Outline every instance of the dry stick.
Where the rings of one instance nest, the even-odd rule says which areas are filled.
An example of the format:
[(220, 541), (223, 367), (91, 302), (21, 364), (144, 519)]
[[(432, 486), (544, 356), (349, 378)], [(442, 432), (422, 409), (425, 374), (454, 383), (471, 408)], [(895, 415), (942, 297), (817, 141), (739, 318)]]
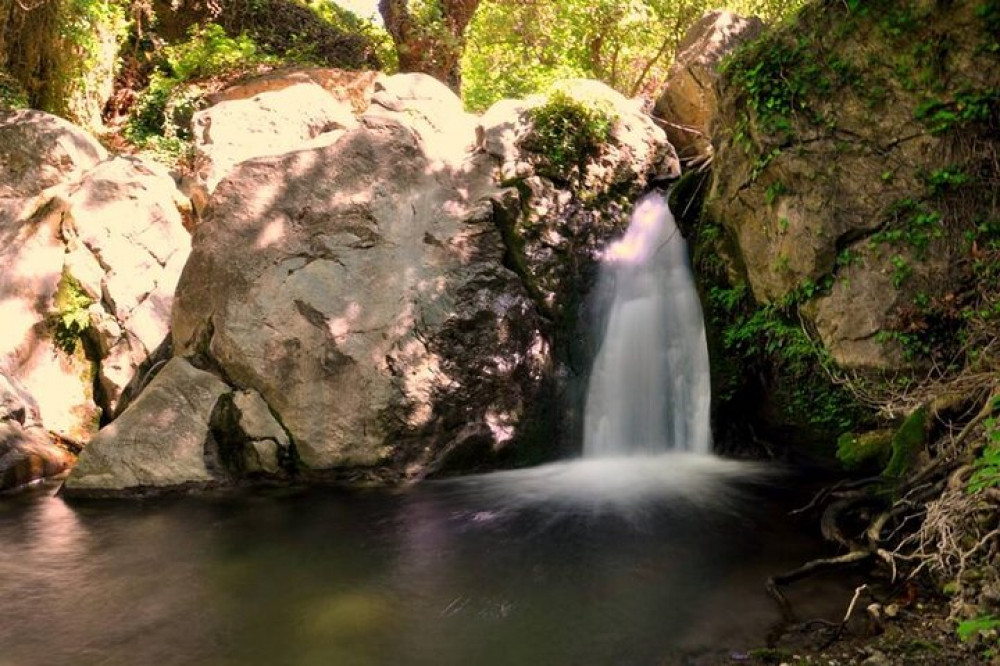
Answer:
[(867, 584), (863, 584), (856, 588), (843, 619), (832, 636), (821, 648), (824, 650), (828, 648), (842, 636), (852, 615), (858, 600), (863, 592), (868, 588)]
[(781, 591), (779, 586), (788, 584), (808, 577), (825, 570), (863, 561), (871, 557), (872, 553), (866, 550), (854, 550), (841, 556), (811, 560), (802, 566), (783, 574), (771, 577), (767, 580), (766, 589), (768, 593), (778, 604), (782, 612), (783, 617), (786, 622), (794, 622), (795, 617), (790, 604)]

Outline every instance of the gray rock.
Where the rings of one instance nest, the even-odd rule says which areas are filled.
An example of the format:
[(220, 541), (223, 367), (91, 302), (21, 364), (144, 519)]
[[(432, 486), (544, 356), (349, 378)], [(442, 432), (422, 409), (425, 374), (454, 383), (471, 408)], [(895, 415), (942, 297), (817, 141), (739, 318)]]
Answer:
[(214, 375), (195, 368), (183, 359), (173, 358), (120, 417), (100, 431), (83, 452), (65, 484), (65, 491), (71, 495), (129, 491), (145, 488), (170, 488), (182, 486), (210, 484), (220, 478), (212, 463), (216, 455), (210, 428), (210, 418), (218, 400), (231, 389)]
[[(504, 248), (493, 217), (491, 164), (487, 156), (462, 153), (465, 163), (457, 171), (451, 150), (425, 150), (435, 139), (433, 122), (419, 109), (436, 108), (458, 112), (458, 100), (442, 86), (406, 76), (407, 85), (389, 85), (393, 102), (365, 114), (363, 127), (350, 131), (331, 145), (242, 162), (215, 192), (207, 222), (196, 233), (193, 253), (178, 288), (173, 321), (176, 354), (209, 354), (236, 384), (258, 391), (290, 436), (307, 471), (385, 466), (394, 476), (417, 476), (435, 468), (452, 449), (466, 443), (499, 451), (520, 435), (519, 425), (543, 381), (548, 352), (533, 305), (516, 276), (501, 265)], [(454, 146), (474, 143), (473, 124), (463, 136), (461, 123), (447, 128)]]

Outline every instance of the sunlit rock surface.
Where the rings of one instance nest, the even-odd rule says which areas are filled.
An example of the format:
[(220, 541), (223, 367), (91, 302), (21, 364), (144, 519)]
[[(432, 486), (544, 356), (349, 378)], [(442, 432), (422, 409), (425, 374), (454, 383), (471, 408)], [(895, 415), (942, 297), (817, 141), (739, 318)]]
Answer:
[(232, 383), (258, 391), (292, 439), (305, 470), (381, 467), (390, 476), (420, 475), (443, 464), (448, 456), (474, 449), (484, 462), (518, 437), (527, 412), (540, 396), (549, 354), (536, 311), (516, 275), (502, 266), (504, 247), (495, 222), (490, 158), (463, 150), (475, 143), (474, 122), (460, 111), (457, 98), (441, 84), (421, 75), (407, 75), (381, 83), (360, 128), (349, 131), (331, 144), (243, 162), (217, 187), (208, 218), (195, 234), (193, 251), (178, 288), (173, 321), (176, 354), (210, 356)]
[(210, 421), (217, 402), (222, 395), (229, 392), (227, 385), (212, 374), (196, 369), (183, 359), (173, 358), (162, 370), (137, 399), (118, 419), (103, 429), (90, 443), (66, 482), (66, 491), (80, 495), (94, 489), (105, 491), (209, 484), (217, 479), (206, 451), (212, 451)]
[[(0, 265), (3, 277), (0, 284), (0, 370), (20, 383), (38, 407), (40, 428), (82, 446), (96, 431), (102, 409), (110, 412), (136, 369), (166, 337), (174, 287), (189, 250), (190, 239), (181, 222), (186, 203), (165, 171), (132, 158), (107, 158), (105, 151), (88, 135), (64, 121), (41, 112), (29, 111), (0, 116)], [(77, 332), (60, 341), (54, 336), (58, 326), (72, 320)]]
[(678, 46), (677, 53), (662, 92), (655, 105), (653, 114), (665, 121), (664, 126), (668, 139), (684, 162), (702, 162), (712, 156), (711, 125), (718, 108), (717, 88), (718, 68), (723, 58), (741, 44), (758, 36), (764, 28), (763, 22), (755, 17), (744, 18), (726, 10), (716, 10), (706, 14), (690, 27)]
[(63, 448), (55, 445), (51, 437), (41, 425), (38, 406), (30, 395), (15, 379), (0, 372), (0, 491), (18, 487), (37, 480), (64, 472), (74, 460), (73, 456)]

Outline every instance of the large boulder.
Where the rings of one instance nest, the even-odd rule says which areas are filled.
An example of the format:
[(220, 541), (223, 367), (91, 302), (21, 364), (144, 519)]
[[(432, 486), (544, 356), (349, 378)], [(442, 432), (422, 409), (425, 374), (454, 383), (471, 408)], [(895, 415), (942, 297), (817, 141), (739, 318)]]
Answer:
[(701, 163), (712, 157), (711, 131), (718, 107), (717, 85), (720, 62), (738, 46), (759, 36), (765, 25), (756, 17), (745, 18), (725, 10), (716, 10), (707, 13), (690, 27), (678, 46), (676, 55), (659, 98), (655, 102), (653, 114), (663, 120), (667, 138), (677, 151), (681, 160), (687, 163)]
[[(632, 103), (599, 84), (573, 83), (579, 95), (600, 101), (614, 122), (607, 137), (569, 181), (535, 173), (544, 160), (541, 146), (531, 144), (532, 115), (523, 108), (488, 123), (465, 113), (451, 90), (428, 76), (411, 74), (376, 79), (370, 101), (352, 128), (289, 142), (285, 153), (242, 159), (219, 181), (193, 239), (192, 252), (176, 290), (171, 328), (174, 354), (226, 383), (193, 411), (177, 412), (172, 429), (184, 418), (198, 435), (185, 450), (189, 475), (167, 475), (169, 485), (292, 475), (397, 482), (447, 470), (506, 464), (532, 456), (533, 443), (551, 449), (557, 411), (554, 401), (553, 321), (539, 312), (556, 310), (557, 291), (585, 285), (556, 276), (544, 283), (553, 297), (546, 298), (535, 276), (558, 273), (557, 264), (596, 266), (600, 245), (624, 228), (624, 202), (652, 182), (676, 176), (680, 167), (661, 130)], [(98, 469), (84, 489), (71, 479), (68, 492), (129, 491), (116, 467), (137, 459), (166, 464), (164, 452), (110, 454), (114, 446), (152, 447), (144, 432), (158, 422), (161, 406), (143, 400), (145, 392), (82, 453), (81, 470)], [(557, 255), (528, 255), (516, 234), (535, 225), (552, 238), (565, 233)], [(539, 198), (496, 176), (528, 164), (517, 176), (552, 190)], [(572, 220), (544, 210), (565, 193), (574, 204)], [(185, 393), (186, 376), (175, 372), (176, 392)], [(194, 465), (197, 450), (209, 461), (204, 468)], [(611, 200), (616, 210), (601, 218), (604, 203)]]
[(855, 370), (923, 371), (934, 363), (941, 370), (961, 364), (964, 354), (993, 336), (989, 309), (996, 296), (996, 199), (1000, 70), (994, 25), (971, 3), (891, 2), (867, 12), (853, 12), (846, 6), (827, 4), (806, 7), (797, 18), (741, 51), (728, 67), (723, 83), (713, 180), (707, 210), (732, 239), (731, 267), (744, 275), (757, 301), (794, 306), (837, 364)]
[[(574, 78), (557, 83), (547, 95), (536, 95), (524, 100), (501, 100), (481, 117), (480, 148), (494, 159), (501, 182), (511, 188), (510, 213), (502, 224), (519, 253), (518, 268), (542, 307), (551, 315), (573, 317), (575, 295), (589, 291), (601, 250), (608, 241), (625, 230), (629, 205), (648, 187), (678, 178), (681, 170), (677, 155), (663, 132), (642, 109), (638, 101), (628, 99), (601, 82)], [(610, 123), (607, 139), (599, 144), (582, 165), (568, 164), (563, 174), (549, 162), (551, 140), (562, 141), (562, 137), (539, 134), (535, 123), (539, 113), (605, 119)], [(560, 126), (577, 132), (572, 121)]]
[[(11, 168), (0, 173), (0, 190), (5, 196), (5, 215), (0, 221), (0, 262), (5, 278), (0, 284), (0, 370), (20, 382), (37, 403), (45, 428), (67, 440), (83, 445), (97, 430), (102, 411), (109, 414), (134, 371), (166, 337), (173, 291), (189, 249), (190, 239), (182, 224), (182, 210), (186, 204), (166, 171), (129, 157), (103, 160), (105, 153), (87, 135), (59, 120), (38, 112), (7, 114), (0, 122), (0, 136), (18, 140), (15, 145), (0, 140), (0, 154)], [(23, 153), (23, 146), (39, 146), (40, 158), (34, 163)]]
[(233, 384), (257, 391), (294, 442), (296, 456), (304, 471), (383, 468), (396, 478), (421, 475), (472, 448), (486, 460), (523, 435), (523, 422), (540, 397), (548, 354), (535, 309), (516, 275), (502, 266), (504, 246), (495, 221), (490, 158), (443, 146), (475, 144), (474, 122), (460, 111), (458, 100), (448, 89), (423, 75), (406, 75), (381, 82), (361, 125), (330, 144), (242, 162), (218, 186), (177, 291), (173, 321), (176, 354), (209, 357)]

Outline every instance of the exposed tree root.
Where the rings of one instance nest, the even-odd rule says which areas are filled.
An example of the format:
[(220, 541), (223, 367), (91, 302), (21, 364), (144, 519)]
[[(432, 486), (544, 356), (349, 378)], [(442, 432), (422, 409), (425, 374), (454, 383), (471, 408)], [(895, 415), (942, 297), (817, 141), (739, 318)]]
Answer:
[[(964, 423), (944, 422), (939, 414), (934, 415), (945, 433), (929, 446), (924, 464), (902, 479), (870, 478), (839, 482), (821, 490), (806, 505), (792, 514), (818, 514), (823, 537), (846, 553), (813, 560), (797, 568), (768, 579), (765, 589), (780, 607), (784, 624), (779, 633), (796, 621), (795, 613), (781, 588), (814, 575), (862, 563), (885, 570), (895, 582), (901, 575), (910, 578), (928, 574), (939, 584), (943, 581), (961, 581), (970, 568), (993, 570), (992, 564), (1000, 554), (1000, 488), (989, 488), (977, 493), (969, 493), (968, 482), (975, 469), (974, 462), (988, 442), (985, 425), (1000, 407), (995, 375), (988, 391), (978, 382), (970, 392), (980, 409), (970, 419), (966, 410)], [(857, 588), (842, 622), (834, 627), (828, 646), (842, 637), (865, 585)]]

